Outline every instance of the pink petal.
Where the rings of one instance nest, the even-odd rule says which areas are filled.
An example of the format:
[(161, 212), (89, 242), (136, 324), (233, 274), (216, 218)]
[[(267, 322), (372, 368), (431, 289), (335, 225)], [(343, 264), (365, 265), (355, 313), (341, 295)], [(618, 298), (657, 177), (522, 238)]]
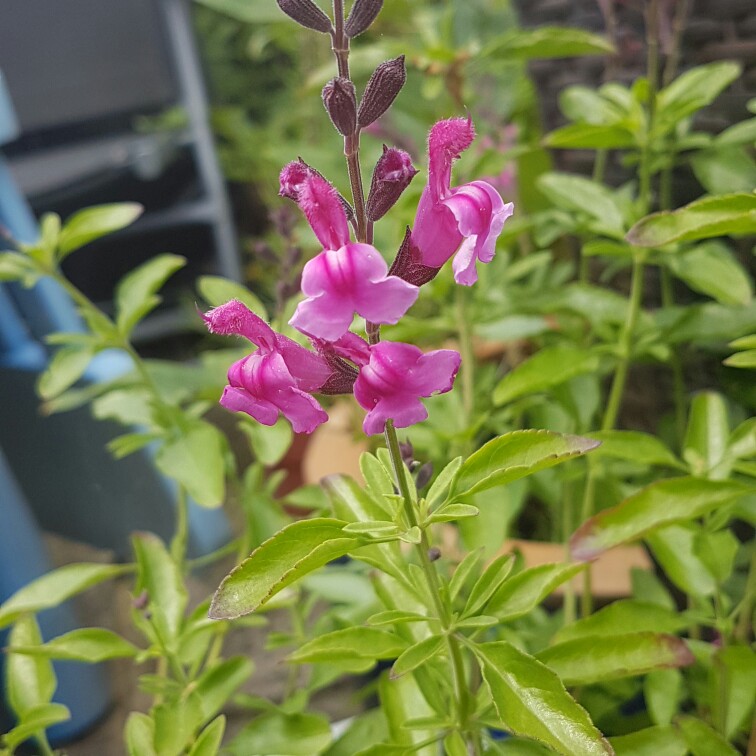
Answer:
[(383, 433), (387, 419), (392, 419), (396, 428), (404, 428), (425, 420), (428, 416), (427, 410), (418, 398), (403, 395), (380, 400), (367, 414), (363, 422), (363, 429), (367, 436)]
[(368, 364), (370, 356), (370, 347), (366, 341), (353, 333), (348, 332), (330, 345), (333, 351), (339, 356), (348, 359), (356, 365), (361, 366)]
[(308, 165), (301, 160), (288, 163), (282, 170), (279, 177), (279, 195), (293, 200), (298, 202), (301, 186), (311, 171)]
[(413, 369), (412, 374), (413, 386), (421, 396), (428, 397), (437, 393), (445, 393), (451, 390), (461, 363), (461, 357), (459, 353), (453, 350), (436, 350), (422, 355)]
[(231, 300), (225, 304), (212, 309), (202, 316), (210, 332), (222, 335), (242, 335), (258, 346), (272, 349), (275, 342), (275, 333), (266, 323), (241, 302), (237, 300)]
[(298, 344), (291, 339), (280, 334), (276, 334), (276, 349), (282, 356), (289, 371), (295, 380), (298, 388), (308, 392), (316, 391), (330, 378), (332, 370), (323, 358), (319, 355)]
[(289, 323), (304, 333), (328, 341), (335, 341), (349, 329), (355, 312), (376, 323), (396, 323), (415, 301), (419, 292), (418, 288), (394, 276), (388, 276), (387, 264), (375, 248), (367, 244), (353, 243), (336, 250), (326, 250), (306, 264), (303, 271), (301, 289), (308, 298), (298, 306)]
[(339, 195), (335, 188), (323, 178), (311, 171), (298, 187), (298, 203), (308, 220), (317, 238), (325, 250), (337, 250), (349, 243), (349, 231), (347, 217)]
[(293, 388), (279, 392), (276, 402), (284, 415), (290, 422), (295, 433), (311, 433), (321, 424), (328, 420), (328, 415), (311, 395), (297, 389)]
[(420, 252), (422, 265), (439, 269), (454, 253), (458, 248), (463, 238), (459, 231), (457, 222), (452, 212), (439, 201), (435, 201), (429, 184), (424, 190), (419, 203), (412, 231), (412, 242)]
[(279, 413), (279, 409), (269, 401), (255, 397), (244, 389), (231, 386), (226, 386), (219, 403), (231, 412), (244, 412), (262, 424), (269, 426), (276, 425)]

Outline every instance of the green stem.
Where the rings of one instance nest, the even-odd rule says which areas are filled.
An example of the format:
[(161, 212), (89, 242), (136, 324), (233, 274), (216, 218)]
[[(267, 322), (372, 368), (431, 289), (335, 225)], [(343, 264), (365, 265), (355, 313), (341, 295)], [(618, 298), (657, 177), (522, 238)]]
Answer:
[(735, 640), (743, 644), (748, 644), (750, 641), (752, 617), (754, 606), (756, 602), (756, 548), (754, 548), (751, 558), (746, 586), (743, 600), (738, 608), (738, 618), (734, 633)]
[[(452, 633), (452, 612), (450, 606), (442, 598), (442, 592), (437, 572), (430, 558), (430, 544), (426, 530), (420, 524), (411, 496), (400, 451), (398, 438), (392, 420), (388, 420), (385, 429), (385, 436), (399, 490), (402, 496), (406, 516), (410, 527), (417, 527), (421, 534), (421, 542), (415, 546), (418, 557), (435, 610), (446, 636), (456, 700), (457, 725), (463, 737), (468, 729), (468, 721), (471, 711), (471, 701), (464, 670), (464, 664), (459, 643)], [(476, 737), (469, 737), (468, 747), (472, 749), (470, 753), (476, 756), (480, 753), (480, 747)]]
[[(569, 541), (570, 535), (574, 527), (574, 518), (575, 500), (573, 486), (569, 481), (564, 486), (564, 498), (562, 510), (562, 540), (566, 554), (566, 559), (569, 559)], [(571, 625), (576, 619), (576, 597), (572, 579), (565, 584), (563, 608), (563, 625)]]
[(184, 573), (188, 541), (189, 528), (188, 523), (188, 500), (186, 491), (183, 486), (179, 485), (178, 488), (176, 504), (176, 526), (175, 533), (170, 546), (171, 555), (174, 561)]
[(461, 373), (463, 405), (465, 424), (467, 430), (471, 425), (474, 409), (474, 373), (475, 365), (468, 309), (467, 293), (462, 286), (457, 286), (455, 294), (456, 300), (458, 335), (462, 360), (462, 369)]
[(40, 756), (55, 756), (54, 752), (48, 742), (47, 737), (45, 732), (38, 733), (34, 736), (40, 749)]

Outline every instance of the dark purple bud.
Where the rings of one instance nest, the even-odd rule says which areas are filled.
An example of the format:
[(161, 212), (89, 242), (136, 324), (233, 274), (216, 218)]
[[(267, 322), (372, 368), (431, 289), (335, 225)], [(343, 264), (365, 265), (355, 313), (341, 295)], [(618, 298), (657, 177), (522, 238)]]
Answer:
[(348, 37), (353, 38), (364, 32), (373, 22), (382, 8), (383, 4), (383, 0), (355, 0), (344, 27), (345, 32)]
[(366, 207), (367, 218), (372, 222), (379, 221), (397, 201), (402, 193), (410, 183), (418, 171), (413, 167), (409, 154), (396, 148), (388, 148), (384, 145), (383, 152), (376, 165), (373, 175)]
[(311, 0), (277, 0), (278, 5), (283, 12), (295, 21), (304, 27), (324, 33), (331, 33), (333, 29), (331, 22), (327, 15)]
[(422, 489), (429, 483), (433, 473), (433, 463), (429, 461), (421, 466), (417, 473), (416, 480), (416, 486), (418, 490)]
[(428, 551), (428, 555), (429, 561), (434, 562), (441, 558), (442, 554), (440, 548), (433, 546)]
[(389, 270), (389, 275), (394, 275), (416, 286), (421, 286), (434, 278), (441, 269), (422, 264), (422, 254), (413, 241), (410, 228), (408, 227), (402, 244)]
[(405, 59), (403, 55), (397, 58), (386, 61), (378, 66), (369, 80), (359, 106), (358, 115), (358, 123), (361, 128), (367, 127), (385, 113), (399, 93), (406, 80)]
[(337, 77), (328, 82), (322, 90), (322, 97), (325, 108), (338, 132), (344, 136), (349, 136), (355, 133), (357, 126), (357, 111), (356, 94), (354, 84), (349, 80), (341, 77)]
[(406, 465), (410, 466), (414, 460), (414, 449), (412, 443), (408, 440), (405, 442), (400, 442), (399, 447), (402, 460)]

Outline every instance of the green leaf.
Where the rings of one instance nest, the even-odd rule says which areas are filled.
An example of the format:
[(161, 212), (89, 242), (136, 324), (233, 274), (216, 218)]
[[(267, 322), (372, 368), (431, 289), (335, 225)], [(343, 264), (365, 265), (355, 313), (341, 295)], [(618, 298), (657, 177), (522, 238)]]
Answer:
[(756, 163), (745, 148), (737, 146), (702, 151), (694, 155), (691, 162), (696, 177), (709, 194), (726, 194), (734, 192), (750, 192), (756, 184)]
[(690, 241), (728, 235), (746, 235), (756, 233), (756, 194), (739, 193), (699, 199), (677, 210), (654, 213), (642, 219), (631, 228), (626, 237), (629, 242), (639, 247), (659, 247), (673, 242)]
[(75, 563), (54, 570), (27, 584), (6, 600), (0, 607), (0, 628), (7, 626), (24, 614), (36, 612), (59, 605), (71, 597), (106, 580), (110, 580), (129, 571), (130, 567), (119, 565)]
[(566, 685), (581, 685), (644, 674), (656, 669), (686, 666), (694, 663), (694, 657), (684, 642), (676, 636), (651, 632), (642, 632), (621, 635), (601, 636), (589, 636), (567, 641), (550, 647), (539, 653), (537, 658), (557, 673)]
[(213, 307), (222, 305), (232, 300), (238, 300), (248, 307), (251, 311), (264, 320), (268, 321), (268, 314), (264, 305), (258, 297), (247, 288), (235, 281), (217, 276), (201, 276), (197, 282), (197, 288), (201, 296)]
[(756, 141), (756, 117), (737, 123), (721, 132), (715, 138), (713, 143), (717, 146), (746, 145), (753, 145)]
[(727, 477), (728, 470), (722, 475), (711, 475), (715, 468), (722, 463), (728, 451), (730, 435), (730, 427), (726, 403), (722, 395), (712, 391), (705, 391), (695, 395), (691, 403), (687, 430), (683, 445), (683, 456), (690, 466), (693, 475), (718, 478)]
[(59, 261), (64, 259), (70, 253), (99, 238), (115, 232), (133, 223), (143, 213), (143, 207), (136, 203), (120, 203), (103, 205), (87, 208), (76, 213), (68, 219), (61, 230), (58, 256)]
[(322, 716), (310, 714), (272, 712), (258, 717), (238, 733), (231, 743), (226, 746), (230, 754), (237, 756), (250, 756), (250, 754), (274, 754), (278, 756), (315, 756), (331, 743), (331, 732), (328, 720)]
[[(70, 719), (70, 711), (66, 706), (56, 703), (49, 703), (30, 708), (24, 713), (22, 721), (8, 732), (0, 735), (3, 744), (10, 748), (11, 752), (29, 738), (42, 733), (51, 726)], [(0, 754), (7, 753), (0, 749)]]
[(711, 571), (702, 559), (696, 553), (695, 544), (698, 527), (681, 524), (662, 528), (646, 536), (646, 540), (655, 558), (660, 564), (668, 578), (679, 588), (690, 595), (700, 597), (713, 595), (718, 583)]
[(225, 578), (214, 595), (209, 614), (213, 619), (232, 619), (252, 612), (281, 590), (305, 575), (365, 543), (364, 539), (343, 533), (344, 521), (326, 518), (316, 518), (292, 523), (267, 540)]
[(371, 493), (378, 501), (384, 496), (391, 496), (395, 493), (393, 480), (384, 466), (374, 455), (368, 452), (364, 452), (360, 455), (359, 464), (361, 473)]
[[(392, 745), (383, 747), (376, 746), (375, 750), (367, 749), (363, 752), (372, 756), (387, 754), (410, 754), (417, 751), (412, 746), (416, 746), (432, 736), (438, 734), (436, 730), (407, 729), (404, 725), (410, 720), (437, 715), (429, 705), (418, 684), (416, 675), (406, 675), (394, 680), (390, 679), (386, 672), (379, 679), (378, 688), (380, 704), (386, 718)], [(425, 756), (435, 751), (424, 749), (420, 752)], [(405, 750), (397, 750), (401, 746)]]
[(606, 38), (575, 28), (542, 26), (534, 29), (521, 29), (500, 36), (481, 53), (482, 57), (491, 58), (495, 60), (524, 60), (538, 58), (560, 58), (591, 55), (606, 55), (614, 52), (614, 46)]
[(708, 296), (725, 305), (747, 305), (753, 295), (751, 279), (745, 270), (725, 245), (716, 241), (710, 241), (698, 245), (692, 249), (677, 255), (669, 255), (664, 257), (663, 261), (676, 277), (683, 281), (693, 290)]
[(644, 697), (651, 720), (657, 725), (669, 725), (677, 712), (680, 701), (683, 683), (682, 675), (678, 669), (673, 668), (654, 671), (648, 674), (643, 682)]
[(483, 548), (478, 548), (469, 551), (455, 569), (449, 584), (449, 595), (453, 601), (466, 584), (472, 575), (475, 575), (483, 556)]
[(737, 756), (740, 752), (733, 747), (718, 733), (703, 721), (689, 716), (685, 716), (678, 719), (677, 724), (693, 756)]
[(635, 540), (661, 527), (697, 518), (734, 501), (752, 490), (749, 486), (733, 482), (717, 482), (688, 477), (682, 477), (660, 481), (645, 488), (614, 507), (607, 509), (585, 522), (573, 535), (570, 541), (570, 547), (573, 558), (583, 561), (592, 560), (608, 549), (623, 543)]
[(610, 738), (610, 742), (614, 749), (616, 756), (686, 756), (688, 751), (685, 741), (675, 728), (667, 726), (668, 727), (652, 727), (637, 731), (632, 734)]
[[(10, 653), (7, 659), (6, 670), (6, 695), (11, 708), (20, 720), (24, 720), (26, 713), (36, 708), (50, 703), (57, 686), (57, 680), (50, 660), (40, 657)], [(15, 647), (29, 647), (41, 644), (42, 639), (35, 616), (27, 615), (18, 619), (11, 631), (8, 640), (8, 649), (12, 652)]]
[(752, 349), (736, 353), (732, 355), (722, 362), (723, 364), (729, 367), (752, 369), (756, 368), (756, 349)]
[(554, 644), (592, 636), (609, 636), (648, 631), (674, 633), (684, 628), (688, 622), (686, 618), (672, 609), (648, 602), (630, 599), (613, 602), (594, 613), (562, 627), (553, 638)]
[(225, 716), (221, 715), (211, 722), (201, 733), (190, 750), (188, 756), (215, 756), (219, 753), (225, 729), (226, 721)]
[(503, 485), (581, 455), (598, 446), (598, 442), (577, 436), (565, 435), (543, 430), (521, 430), (508, 433), (491, 440), (465, 460), (454, 482), (452, 492), (455, 498)]
[(92, 346), (79, 347), (71, 346), (58, 349), (46, 369), (40, 376), (37, 386), (37, 390), (42, 399), (48, 400), (56, 397), (74, 384), (83, 374), (94, 356), (95, 350)]
[(361, 627), (357, 626), (333, 631), (307, 642), (287, 657), (288, 661), (298, 663), (337, 661), (344, 658), (373, 660), (384, 659), (393, 659), (400, 655), (407, 647), (407, 642), (393, 633), (373, 627)]
[(460, 503), (451, 503), (441, 507), (427, 519), (429, 523), (446, 522), (456, 521), (471, 517), (475, 517), (479, 515), (480, 511), (476, 506)]
[(542, 392), (563, 383), (580, 374), (595, 372), (599, 365), (599, 357), (591, 351), (568, 346), (545, 347), (506, 374), (496, 387), (493, 394), (494, 405), (500, 406), (511, 402), (520, 397)]
[(2, 252), (0, 255), (0, 281), (18, 281), (28, 288), (34, 285), (42, 273), (28, 257), (22, 254), (14, 252)]
[(658, 133), (664, 133), (673, 128), (680, 121), (713, 102), (721, 92), (740, 76), (741, 66), (732, 62), (722, 61), (696, 67), (685, 72), (658, 93), (656, 122)]
[(149, 260), (121, 279), (115, 291), (116, 325), (123, 336), (128, 336), (137, 323), (162, 302), (162, 298), (156, 294), (169, 277), (183, 267), (187, 262), (185, 258), (177, 255), (163, 254)]
[(467, 600), (463, 616), (473, 615), (482, 610), (491, 597), (502, 585), (514, 567), (515, 561), (514, 554), (505, 554), (492, 561), (474, 585)]
[(188, 596), (181, 572), (159, 537), (150, 533), (137, 533), (132, 539), (132, 544), (139, 568), (138, 577), (135, 587), (135, 595), (139, 596), (142, 592), (146, 592), (151, 619), (160, 634), (162, 641), (170, 646), (176, 642), (180, 632), (188, 600)]
[(560, 585), (570, 579), (585, 567), (580, 564), (546, 564), (526, 569), (507, 580), (486, 604), (486, 613), (495, 615), (505, 620), (512, 620), (529, 613)]
[(480, 664), (484, 680), (490, 689), (494, 705), (502, 722), (511, 732), (538, 740), (564, 756), (593, 756), (613, 754), (612, 749), (591, 721), (587, 713), (567, 692), (558, 677), (542, 663), (505, 642), (495, 642), (474, 646), (473, 650)]
[(238, 426), (248, 438), (254, 454), (257, 460), (267, 467), (273, 467), (281, 461), (291, 446), (293, 434), (290, 424), (282, 419), (272, 426), (266, 426), (253, 420), (249, 422), (245, 419), (240, 422)]
[(605, 456), (646, 465), (662, 466), (679, 469), (686, 469), (682, 463), (669, 449), (662, 441), (653, 435), (637, 431), (608, 430), (586, 434), (586, 438), (594, 439), (602, 444), (594, 452), (594, 456)]
[(57, 637), (41, 645), (17, 648), (14, 653), (21, 653), (53, 659), (79, 661), (95, 663), (114, 658), (133, 657), (139, 654), (141, 650), (117, 634), (109, 630), (101, 628), (85, 628), (74, 630)]
[(128, 756), (157, 756), (154, 743), (155, 731), (155, 724), (152, 718), (145, 714), (140, 712), (133, 712), (129, 714), (126, 724), (124, 733), (128, 754)]
[(445, 646), (445, 637), (435, 635), (423, 639), (403, 651), (394, 663), (391, 670), (390, 675), (391, 679), (396, 679), (424, 664), (438, 655)]
[(236, 690), (252, 675), (253, 667), (252, 660), (239, 656), (223, 660), (204, 672), (195, 682), (203, 719), (207, 721), (216, 716), (227, 703)]
[(552, 148), (573, 149), (622, 149), (635, 147), (637, 143), (636, 138), (630, 129), (618, 124), (596, 124), (580, 122), (566, 125), (551, 132), (544, 138), (544, 144)]
[(368, 625), (374, 626), (400, 624), (410, 622), (427, 622), (429, 618), (425, 615), (399, 610), (386, 610), (370, 616), (366, 621)]
[(463, 462), (463, 457), (456, 457), (444, 467), (434, 480), (428, 492), (426, 499), (428, 503), (428, 507), (432, 509), (446, 497), (447, 493)]
[(202, 506), (213, 508), (218, 507), (223, 503), (225, 491), (224, 437), (215, 427), (205, 422), (196, 421), (181, 435), (166, 441), (159, 450), (155, 459), (158, 469), (164, 474), (174, 479), (185, 488), (190, 497)]
[(717, 689), (726, 691), (727, 712), (718, 712), (720, 720), (724, 719), (723, 730), (726, 736), (731, 739), (740, 729), (748, 726), (756, 698), (756, 653), (749, 647), (732, 645), (718, 650), (714, 659), (714, 671), (720, 685)]

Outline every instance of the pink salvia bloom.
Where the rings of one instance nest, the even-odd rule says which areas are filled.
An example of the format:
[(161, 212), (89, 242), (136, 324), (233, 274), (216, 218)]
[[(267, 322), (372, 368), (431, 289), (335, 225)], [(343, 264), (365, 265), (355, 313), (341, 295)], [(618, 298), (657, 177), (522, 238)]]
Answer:
[(333, 342), (347, 332), (356, 312), (370, 322), (384, 324), (395, 324), (416, 300), (419, 292), (417, 287), (394, 276), (389, 276), (387, 264), (375, 248), (366, 244), (350, 243), (337, 250), (326, 250), (308, 262), (303, 269), (301, 288), (307, 298), (299, 304), (290, 322), (295, 328), (311, 336)]
[(494, 258), (496, 241), (506, 220), (513, 212), (513, 204), (504, 202), (494, 187), (484, 181), (474, 181), (459, 187), (451, 187), (451, 171), (453, 162), (469, 147), (475, 137), (474, 127), (470, 119), (456, 118), (438, 122), (432, 128), (429, 137), (429, 170), (428, 181), (420, 200), (412, 233), (412, 244), (419, 250), (422, 264), (431, 268), (439, 268), (456, 252), (453, 268), (456, 282), (470, 286), (477, 280), (476, 262), (488, 263)]
[(202, 315), (210, 331), (218, 334), (243, 336), (258, 346), (258, 350), (231, 365), (228, 372), (228, 385), (224, 390), (220, 403), (229, 410), (244, 412), (265, 425), (275, 425), (280, 412), (290, 421), (296, 433), (310, 433), (329, 417), (309, 392), (317, 391), (333, 380), (334, 370), (325, 359), (275, 331), (239, 301), (233, 300)]
[(362, 367), (354, 386), (354, 395), (360, 405), (368, 411), (363, 424), (364, 433), (371, 435), (383, 432), (387, 420), (391, 419), (396, 427), (403, 428), (424, 420), (428, 414), (420, 398), (447, 392), (452, 388), (461, 360), (460, 355), (454, 350), (440, 350), (424, 353), (416, 346), (403, 343), (381, 342), (370, 347), (370, 358), (368, 364)]
[(395, 324), (416, 300), (419, 292), (417, 287), (394, 276), (388, 275), (388, 266), (378, 251), (372, 245), (350, 242), (347, 218), (337, 192), (325, 179), (313, 172), (308, 172), (296, 186), (297, 201), (325, 250), (307, 263), (303, 269), (301, 287), (306, 297), (298, 306), (290, 322), (292, 326), (311, 337), (333, 342), (347, 332), (352, 322), (355, 312), (373, 323)]

